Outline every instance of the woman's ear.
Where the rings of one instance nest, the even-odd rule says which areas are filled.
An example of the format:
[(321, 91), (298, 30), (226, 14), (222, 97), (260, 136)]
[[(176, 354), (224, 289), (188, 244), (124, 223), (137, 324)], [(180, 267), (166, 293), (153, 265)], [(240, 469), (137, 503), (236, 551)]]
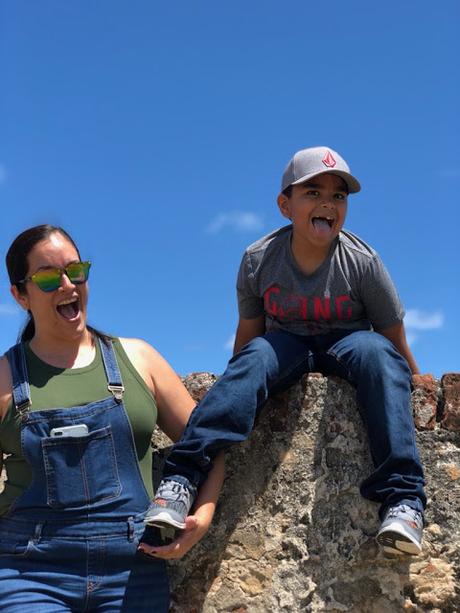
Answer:
[(29, 300), (27, 294), (20, 293), (16, 285), (12, 285), (10, 288), (10, 292), (15, 300), (24, 310), (28, 311), (29, 309)]
[(277, 198), (277, 203), (281, 213), (283, 216), (291, 220), (290, 200), (287, 196), (282, 193), (280, 193)]

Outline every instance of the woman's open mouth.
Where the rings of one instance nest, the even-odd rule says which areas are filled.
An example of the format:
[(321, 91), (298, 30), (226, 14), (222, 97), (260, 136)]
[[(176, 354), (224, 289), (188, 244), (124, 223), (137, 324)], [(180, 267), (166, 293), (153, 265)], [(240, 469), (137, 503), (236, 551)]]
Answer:
[(71, 299), (64, 300), (59, 303), (56, 308), (58, 312), (62, 317), (68, 321), (74, 320), (79, 317), (80, 311), (80, 304), (78, 298), (69, 298)]

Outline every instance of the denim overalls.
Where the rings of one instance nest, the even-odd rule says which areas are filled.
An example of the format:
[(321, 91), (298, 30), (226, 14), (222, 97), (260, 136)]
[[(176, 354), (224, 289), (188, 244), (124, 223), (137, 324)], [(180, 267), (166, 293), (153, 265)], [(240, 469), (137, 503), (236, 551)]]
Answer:
[[(14, 405), (21, 421), (21, 445), (23, 454), (33, 470), (32, 483), (16, 500), (7, 514), (0, 519), (0, 610), (4, 613), (25, 613), (27, 605), (35, 613), (103, 611), (107, 613), (122, 611), (126, 613), (162, 613), (169, 610), (169, 590), (165, 562), (159, 559), (148, 560), (136, 551), (144, 529), (143, 518), (150, 501), (140, 474), (131, 425), (122, 402), (123, 386), (112, 343), (99, 340), (110, 396), (102, 400), (76, 407), (29, 411), (31, 400), (23, 344), (17, 344), (6, 353), (12, 372)], [(88, 435), (50, 437), (51, 429), (86, 423)]]

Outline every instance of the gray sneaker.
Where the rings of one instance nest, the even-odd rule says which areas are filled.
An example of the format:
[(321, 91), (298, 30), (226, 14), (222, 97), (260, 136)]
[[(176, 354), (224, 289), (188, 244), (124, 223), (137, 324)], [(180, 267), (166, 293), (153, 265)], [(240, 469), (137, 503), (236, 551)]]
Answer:
[(156, 492), (154, 500), (152, 501), (144, 519), (145, 524), (162, 528), (166, 526), (171, 526), (177, 529), (185, 529), (185, 520), (194, 501), (198, 490), (191, 484), (185, 485), (181, 482), (169, 479), (161, 481), (161, 482)]
[(391, 507), (387, 510), (376, 538), (378, 542), (386, 553), (406, 554), (417, 555), (421, 553), (422, 547), (423, 516), (422, 513), (404, 504), (400, 504)]

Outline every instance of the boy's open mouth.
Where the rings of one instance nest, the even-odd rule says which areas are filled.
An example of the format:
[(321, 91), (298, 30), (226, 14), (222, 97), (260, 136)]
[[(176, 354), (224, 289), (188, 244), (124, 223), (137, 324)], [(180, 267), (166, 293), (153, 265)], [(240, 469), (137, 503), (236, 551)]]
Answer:
[(332, 227), (335, 220), (331, 217), (324, 217), (316, 216), (312, 218), (312, 223), (315, 229), (320, 232), (329, 232)]
[(59, 303), (56, 308), (58, 312), (64, 319), (68, 320), (72, 320), (77, 318), (80, 312), (79, 299), (77, 298), (69, 298), (71, 299), (64, 300)]

